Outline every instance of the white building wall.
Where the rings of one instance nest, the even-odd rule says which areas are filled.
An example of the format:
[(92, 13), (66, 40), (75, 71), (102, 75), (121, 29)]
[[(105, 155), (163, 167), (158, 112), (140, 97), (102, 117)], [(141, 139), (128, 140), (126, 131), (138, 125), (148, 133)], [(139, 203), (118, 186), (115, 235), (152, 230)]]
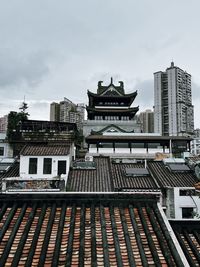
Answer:
[[(69, 155), (65, 156), (25, 156), (21, 155), (20, 158), (20, 178), (26, 179), (29, 178), (39, 179), (48, 178), (52, 178), (57, 176), (58, 168), (58, 161), (61, 160), (66, 160), (66, 173), (63, 177), (66, 183), (68, 175), (70, 164), (70, 157)], [(50, 174), (43, 174), (43, 164), (44, 158), (52, 158), (52, 173)], [(37, 174), (29, 174), (29, 159), (32, 158), (36, 158), (38, 159), (37, 166)]]
[(195, 155), (196, 155), (200, 154), (200, 138), (194, 138), (191, 142), (191, 153)]
[(9, 157), (13, 157), (13, 150), (11, 146), (10, 147), (9, 143), (5, 142), (6, 134), (7, 133), (0, 133), (0, 147), (3, 148), (4, 152), (3, 151), (3, 155), (0, 155), (0, 159), (3, 158)]
[(180, 189), (195, 189), (193, 188), (174, 188), (174, 197), (175, 215), (175, 219), (179, 220), (183, 219), (182, 216), (182, 208), (194, 208), (194, 212), (198, 212), (196, 213), (200, 214), (200, 200), (199, 196), (180, 196)]
[(3, 158), (13, 157), (13, 150), (11, 146), (7, 143), (0, 143), (0, 147), (3, 147), (4, 151), (4, 154), (2, 155), (0, 155), (0, 159)]

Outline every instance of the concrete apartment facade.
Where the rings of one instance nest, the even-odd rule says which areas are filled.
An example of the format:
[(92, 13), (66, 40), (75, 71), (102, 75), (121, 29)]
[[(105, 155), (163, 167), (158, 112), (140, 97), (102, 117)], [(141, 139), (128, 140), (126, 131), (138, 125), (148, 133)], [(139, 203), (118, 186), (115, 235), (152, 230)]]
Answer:
[(171, 67), (167, 68), (165, 72), (159, 71), (154, 73), (154, 131), (163, 135), (180, 136), (191, 135), (194, 130), (194, 114), (192, 102), (191, 89), (191, 75), (178, 67), (174, 66), (174, 62), (171, 62)]

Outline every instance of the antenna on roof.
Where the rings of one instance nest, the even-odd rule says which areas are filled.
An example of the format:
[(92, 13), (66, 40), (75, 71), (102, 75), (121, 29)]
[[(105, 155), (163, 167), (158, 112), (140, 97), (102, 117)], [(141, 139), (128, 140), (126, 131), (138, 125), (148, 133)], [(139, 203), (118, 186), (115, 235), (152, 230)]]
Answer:
[(113, 78), (111, 76), (111, 84), (113, 84)]
[(174, 62), (172, 57), (171, 66), (172, 67), (174, 67)]

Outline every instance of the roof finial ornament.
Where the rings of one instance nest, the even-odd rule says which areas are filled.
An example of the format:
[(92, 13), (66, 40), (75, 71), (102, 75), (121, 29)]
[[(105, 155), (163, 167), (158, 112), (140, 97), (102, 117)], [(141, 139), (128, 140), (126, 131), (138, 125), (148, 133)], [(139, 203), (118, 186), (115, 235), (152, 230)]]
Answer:
[(111, 76), (111, 84), (113, 84), (113, 78)]

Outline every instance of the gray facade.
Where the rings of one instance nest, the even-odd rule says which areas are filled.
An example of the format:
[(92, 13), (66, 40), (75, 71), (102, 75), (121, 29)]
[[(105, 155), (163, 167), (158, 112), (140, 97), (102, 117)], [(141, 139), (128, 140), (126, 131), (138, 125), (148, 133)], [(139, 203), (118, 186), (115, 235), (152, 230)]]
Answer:
[(85, 112), (85, 108), (84, 104), (74, 104), (73, 102), (66, 98), (64, 98), (64, 100), (59, 103), (54, 103), (56, 102), (51, 103), (50, 108), (50, 121), (66, 122), (75, 123), (76, 123), (79, 130), (82, 130), (84, 117)]
[(147, 110), (145, 111), (140, 113), (139, 115), (139, 119), (141, 123), (141, 128), (143, 133), (153, 133), (154, 131), (154, 112), (151, 111), (153, 110)]
[(178, 67), (174, 66), (174, 63), (172, 62), (170, 67), (164, 72), (161, 71), (154, 73), (154, 131), (162, 135), (183, 136), (191, 135), (194, 130), (194, 114), (192, 102), (191, 89), (191, 75), (184, 71)]

